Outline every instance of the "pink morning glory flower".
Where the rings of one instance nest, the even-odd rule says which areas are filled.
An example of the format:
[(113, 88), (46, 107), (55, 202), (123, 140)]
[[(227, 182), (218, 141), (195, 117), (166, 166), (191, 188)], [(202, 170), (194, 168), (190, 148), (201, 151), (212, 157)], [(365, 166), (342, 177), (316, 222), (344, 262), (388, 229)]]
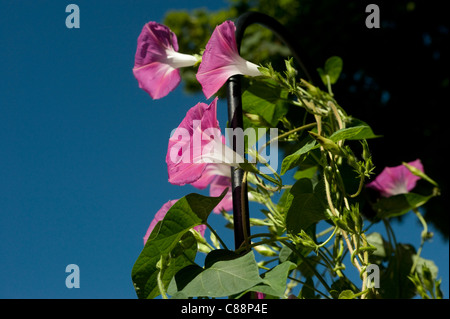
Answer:
[(219, 213), (222, 209), (228, 211), (232, 209), (231, 176), (230, 166), (238, 167), (238, 163), (243, 162), (243, 158), (228, 147), (225, 143), (225, 138), (221, 133), (216, 111), (217, 109), (217, 97), (208, 105), (204, 103), (199, 103), (193, 107), (187, 112), (186, 116), (174, 132), (169, 140), (168, 151), (166, 157), (166, 161), (168, 168), (169, 182), (176, 185), (181, 185), (190, 184), (199, 189), (204, 189), (210, 186), (210, 196), (217, 197), (228, 187), (228, 192), (222, 200), (215, 208), (212, 212)]
[[(415, 187), (417, 182), (421, 178), (411, 173), (409, 169), (403, 165), (393, 167), (385, 167), (382, 172), (378, 175), (374, 181), (366, 185), (366, 187), (373, 189), (379, 192), (381, 196), (385, 197), (389, 197), (394, 195), (408, 193)], [(419, 158), (417, 160), (407, 163), (423, 172), (424, 172), (423, 166)]]
[[(200, 179), (208, 165), (212, 163), (238, 167), (238, 163), (244, 162), (241, 156), (240, 156), (223, 143), (223, 139), (217, 119), (216, 111), (217, 105), (217, 97), (208, 105), (204, 103), (199, 103), (190, 109), (181, 123), (169, 139), (168, 151), (166, 157), (166, 161), (168, 169), (169, 182), (176, 185), (182, 185), (194, 183)], [(215, 171), (219, 172), (224, 171), (223, 166), (217, 166)], [(201, 185), (208, 179), (205, 176), (204, 179), (196, 184)]]
[[(163, 219), (168, 211), (178, 200), (170, 200), (161, 207), (156, 214), (154, 218), (150, 224), (144, 237), (144, 245), (145, 245), (150, 235), (157, 223)], [(193, 228), (198, 231), (203, 237), (206, 229), (206, 225), (200, 225)]]
[(232, 21), (226, 21), (216, 27), (209, 41), (206, 46), (196, 77), (201, 85), (205, 95), (208, 99), (219, 90), (230, 77), (238, 74), (250, 76), (260, 76), (261, 74), (257, 65), (250, 62), (244, 59), (239, 55), (235, 35), (236, 27)]
[(137, 42), (137, 50), (135, 56), (135, 64), (133, 70), (134, 75), (138, 81), (140, 87), (145, 91), (154, 99), (162, 98), (177, 87), (181, 80), (178, 68), (192, 66), (197, 63), (197, 58), (191, 55), (178, 53), (178, 44), (176, 35), (166, 26), (155, 22), (148, 22), (143, 28)]

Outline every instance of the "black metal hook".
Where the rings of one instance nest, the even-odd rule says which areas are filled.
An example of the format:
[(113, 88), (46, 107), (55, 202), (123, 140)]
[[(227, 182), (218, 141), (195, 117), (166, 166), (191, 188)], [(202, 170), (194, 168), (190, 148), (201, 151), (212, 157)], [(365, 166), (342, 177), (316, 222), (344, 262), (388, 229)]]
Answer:
[[(312, 78), (300, 58), (298, 52), (298, 45), (288, 30), (275, 19), (262, 13), (251, 11), (240, 16), (235, 22), (236, 30), (235, 34), (238, 51), (240, 51), (241, 42), (246, 28), (250, 25), (255, 23), (263, 25), (271, 30), (288, 46), (303, 72), (310, 82), (312, 82)], [(233, 212), (234, 228), (235, 248), (238, 249), (250, 235), (249, 211), (247, 191), (247, 184), (242, 183), (244, 174), (242, 169), (237, 169), (233, 167), (231, 170), (232, 196), (233, 200)], [(243, 129), (243, 117), (241, 91), (241, 75), (234, 75), (229, 78), (227, 82), (227, 95), (229, 126), (233, 129)], [(231, 141), (233, 149), (235, 152), (237, 145), (236, 141)], [(241, 196), (243, 190), (245, 196)], [(237, 135), (233, 135), (234, 140)]]

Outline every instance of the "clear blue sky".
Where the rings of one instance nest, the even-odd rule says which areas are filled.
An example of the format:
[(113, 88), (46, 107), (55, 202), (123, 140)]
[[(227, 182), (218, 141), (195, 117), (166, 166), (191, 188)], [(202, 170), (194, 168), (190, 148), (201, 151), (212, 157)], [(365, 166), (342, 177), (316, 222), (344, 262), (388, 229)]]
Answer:
[[(183, 94), (182, 87), (163, 99), (153, 102), (145, 92), (140, 90), (132, 73), (137, 38), (143, 25), (151, 20), (160, 22), (168, 9), (190, 9), (204, 6), (214, 10), (228, 6), (223, 0), (158, 1), (152, 0), (40, 1), (2, 1), (0, 13), (0, 67), (2, 78), (0, 82), (0, 298), (136, 298), (130, 277), (131, 269), (142, 248), (142, 238), (155, 212), (168, 200), (179, 198), (194, 190), (191, 186), (179, 187), (168, 184), (165, 158), (169, 133), (179, 124), (188, 108), (205, 99), (202, 95), (190, 96)], [(426, 245), (422, 256), (435, 260), (440, 269), (445, 294), (448, 299), (448, 245), (437, 235), (433, 245)], [(67, 29), (65, 8), (70, 2), (79, 5), (81, 12), (81, 29)], [(408, 218), (398, 238), (418, 245), (420, 230), (415, 220)], [(80, 289), (67, 289), (65, 268), (68, 264), (77, 264), (80, 268)], [(223, 127), (226, 114), (225, 105), (219, 104), (219, 119)], [(418, 238), (410, 237), (411, 228), (418, 229), (412, 233)]]

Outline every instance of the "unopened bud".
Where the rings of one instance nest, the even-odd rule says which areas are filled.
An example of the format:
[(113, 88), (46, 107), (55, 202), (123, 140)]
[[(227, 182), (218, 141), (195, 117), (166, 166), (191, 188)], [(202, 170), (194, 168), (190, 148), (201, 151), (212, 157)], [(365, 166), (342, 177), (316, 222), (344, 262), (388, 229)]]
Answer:
[(289, 78), (295, 78), (296, 74), (297, 76), (297, 71), (293, 66), (293, 60), (292, 58), (290, 59), (285, 61), (286, 70), (286, 74), (288, 77)]
[(314, 95), (318, 92), (318, 89), (316, 87), (305, 80), (303, 79), (301, 79), (301, 84), (305, 86), (310, 93)]
[(340, 156), (344, 155), (344, 154), (341, 148), (335, 143), (331, 140), (322, 136), (319, 135), (311, 131), (307, 132), (326, 150), (330, 152), (334, 155), (340, 155)]
[(213, 245), (216, 249), (221, 249), (220, 242), (216, 236), (213, 232), (211, 232), (210, 237), (211, 241)]
[(362, 140), (361, 142), (363, 149), (362, 156), (363, 158), (366, 162), (370, 160), (371, 156), (370, 150), (369, 149), (368, 144), (366, 140)]
[(439, 187), (439, 185), (432, 179), (421, 170), (420, 169), (409, 164), (405, 162), (401, 163), (413, 174), (427, 181), (433, 185), (437, 187)]
[(246, 117), (253, 123), (258, 126), (266, 127), (270, 127), (270, 124), (265, 121), (264, 118), (256, 114), (248, 113), (244, 113), (245, 117)]
[(259, 246), (255, 246), (254, 249), (255, 250), (260, 254), (263, 256), (270, 257), (277, 256), (277, 253), (268, 247), (269, 246), (263, 245), (257, 245)]

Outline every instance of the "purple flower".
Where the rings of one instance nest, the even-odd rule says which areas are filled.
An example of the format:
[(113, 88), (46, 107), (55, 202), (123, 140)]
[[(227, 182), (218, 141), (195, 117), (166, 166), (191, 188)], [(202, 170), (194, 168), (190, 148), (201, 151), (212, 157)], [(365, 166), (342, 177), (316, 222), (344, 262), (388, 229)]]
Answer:
[(203, 92), (208, 99), (219, 90), (230, 77), (238, 74), (252, 76), (260, 76), (261, 74), (256, 65), (242, 58), (238, 52), (235, 34), (236, 27), (232, 21), (227, 21), (216, 27), (209, 41), (203, 54), (202, 61), (200, 65), (196, 76), (198, 81), (202, 86)]
[[(157, 223), (163, 219), (168, 211), (178, 200), (170, 200), (162, 206), (158, 212), (156, 213), (154, 218), (150, 224), (146, 233), (143, 239), (144, 239), (144, 245), (145, 245), (150, 235)], [(203, 237), (206, 229), (206, 225), (200, 225), (193, 228), (198, 231)]]
[[(400, 165), (395, 167), (385, 167), (382, 172), (378, 175), (374, 181), (366, 185), (366, 187), (373, 189), (379, 192), (381, 196), (385, 197), (389, 197), (394, 195), (408, 193), (416, 186), (416, 182), (421, 178), (411, 173), (409, 169), (403, 165)], [(423, 172), (424, 172), (423, 166), (419, 158), (417, 160), (407, 163)]]
[(177, 37), (168, 27), (155, 22), (148, 22), (143, 28), (137, 42), (137, 49), (135, 57), (135, 64), (133, 70), (134, 75), (138, 81), (139, 87), (146, 91), (154, 99), (162, 98), (177, 87), (181, 80), (178, 68), (190, 66), (196, 64), (197, 60), (194, 56), (180, 53), (178, 51)]
[[(223, 139), (217, 119), (216, 111), (217, 105), (217, 98), (209, 105), (203, 103), (199, 103), (190, 109), (183, 120), (170, 138), (166, 157), (166, 161), (168, 169), (169, 182), (176, 185), (182, 185), (194, 183), (201, 178), (209, 164), (224, 164), (229, 167), (232, 166), (238, 167), (238, 163), (243, 162), (243, 159), (236, 153), (223, 143)], [(205, 175), (201, 181), (196, 184), (202, 186), (209, 177)], [(224, 172), (223, 166), (217, 166), (215, 172)]]
[(168, 169), (169, 182), (176, 185), (181, 185), (190, 184), (199, 189), (203, 189), (210, 186), (210, 196), (217, 197), (228, 187), (229, 191), (213, 211), (218, 214), (222, 209), (227, 210), (232, 210), (231, 179), (231, 175), (230, 166), (238, 167), (238, 163), (244, 162), (242, 158), (225, 144), (225, 140), (221, 133), (216, 113), (217, 103), (217, 97), (208, 105), (204, 103), (199, 103), (193, 107), (187, 112), (186, 116), (174, 132), (169, 140), (168, 151), (166, 157), (166, 161)]

